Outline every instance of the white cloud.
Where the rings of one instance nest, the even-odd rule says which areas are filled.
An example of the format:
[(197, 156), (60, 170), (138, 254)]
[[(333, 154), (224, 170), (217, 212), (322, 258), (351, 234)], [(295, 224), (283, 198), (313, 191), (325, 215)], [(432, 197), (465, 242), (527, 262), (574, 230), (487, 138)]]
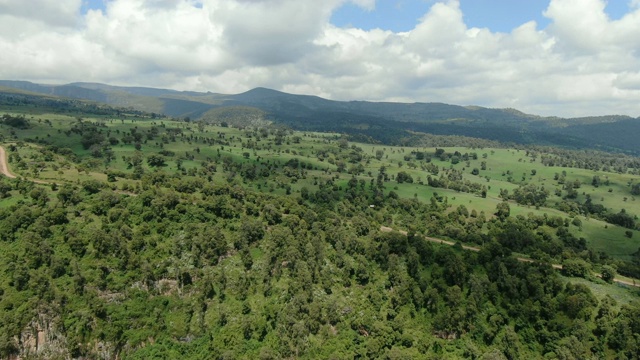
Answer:
[(122, 85), (138, 85), (230, 93), (242, 92), (259, 85), (286, 91), (313, 94), (335, 99), (429, 101), (502, 107), (515, 107), (535, 114), (571, 116), (618, 113), (640, 116), (640, 75), (636, 66), (640, 61), (640, 10), (638, 0), (631, 0), (629, 13), (616, 21), (606, 17), (604, 0), (551, 0), (545, 14), (552, 23), (542, 30), (533, 20), (507, 33), (494, 33), (488, 29), (468, 28), (457, 0), (435, 2), (411, 31), (398, 33), (376, 29), (368, 31), (352, 28), (338, 28), (329, 23), (333, 11), (348, 2), (372, 12), (375, 8), (375, 0), (108, 0), (104, 11), (94, 10), (80, 15), (81, 0), (0, 0), (0, 78), (53, 82), (98, 81)]
[(616, 88), (623, 90), (633, 90), (640, 91), (640, 72), (624, 72), (617, 74), (613, 82)]
[[(369, 11), (373, 11), (375, 8), (375, 4), (376, 0), (350, 0), (352, 3), (364, 9)], [(636, 1), (640, 1), (640, 0), (636, 0)]]
[(0, 14), (4, 17), (15, 17), (25, 19), (32, 21), (38, 21), (50, 26), (63, 27), (74, 26), (77, 21), (81, 4), (81, 0), (66, 0), (62, 1), (56, 0), (0, 0)]
[(210, 1), (212, 23), (223, 27), (222, 38), (222, 46), (226, 51), (235, 55), (240, 63), (260, 66), (265, 65), (274, 65), (296, 61), (306, 53), (314, 51), (312, 44), (313, 40), (320, 32), (323, 26), (329, 19), (331, 8), (321, 1), (280, 0), (276, 1), (228, 1)]
[(560, 45), (566, 46), (567, 50), (571, 50), (591, 52), (597, 52), (603, 45), (607, 36), (606, 32), (609, 21), (604, 11), (606, 4), (601, 0), (560, 0), (551, 2), (544, 15), (553, 20), (549, 30), (556, 35), (559, 40)]

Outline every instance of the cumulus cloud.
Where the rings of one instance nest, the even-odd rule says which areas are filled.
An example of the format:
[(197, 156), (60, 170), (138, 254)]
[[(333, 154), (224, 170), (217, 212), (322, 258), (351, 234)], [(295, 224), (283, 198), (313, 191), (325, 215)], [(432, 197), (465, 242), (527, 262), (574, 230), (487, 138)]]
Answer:
[(60, 27), (75, 26), (80, 9), (81, 4), (81, 0), (67, 0), (63, 1), (53, 0), (31, 0), (27, 1), (13, 0), (0, 0), (0, 12), (3, 18), (10, 17), (14, 17), (31, 21), (38, 21), (51, 26)]
[(331, 8), (321, 1), (280, 0), (276, 1), (210, 1), (212, 23), (217, 24), (224, 29), (222, 33), (223, 49), (235, 55), (242, 64), (260, 65), (274, 65), (296, 61), (306, 53), (315, 51), (312, 42), (329, 18)]
[(150, 86), (229, 93), (242, 92), (259, 85), (290, 92), (312, 94), (340, 100), (352, 100), (441, 102), (499, 107), (513, 107), (536, 114), (574, 116), (619, 113), (640, 116), (640, 75), (637, 68), (640, 58), (640, 2), (631, 0), (627, 14), (618, 20), (612, 20), (605, 14), (605, 0), (550, 0), (544, 15), (550, 19), (550, 26), (541, 28), (532, 20), (506, 33), (468, 27), (457, 0), (435, 1), (412, 30), (405, 32), (336, 27), (330, 23), (331, 14), (348, 2), (372, 12), (376, 0), (108, 0), (105, 9), (80, 14), (81, 0), (0, 0), (0, 78), (48, 82), (97, 81), (121, 85)]

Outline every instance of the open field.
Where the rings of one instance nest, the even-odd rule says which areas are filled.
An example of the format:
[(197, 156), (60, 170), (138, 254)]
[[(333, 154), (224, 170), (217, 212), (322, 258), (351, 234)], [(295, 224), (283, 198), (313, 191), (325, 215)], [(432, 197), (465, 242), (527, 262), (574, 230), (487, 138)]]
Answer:
[[(286, 132), (284, 143), (274, 142), (273, 133), (261, 138), (259, 132), (158, 119), (86, 117), (79, 121), (80, 116), (33, 113), (27, 116), (32, 126), (24, 130), (11, 130), (4, 126), (5, 144), (43, 140), (55, 146), (69, 148), (77, 157), (75, 162), (57, 154), (51, 161), (39, 161), (39, 169), (33, 170), (35, 162), (9, 163), (17, 175), (54, 182), (79, 182), (94, 179), (106, 182), (109, 171), (132, 175), (133, 168), (129, 159), (136, 156), (146, 158), (153, 154), (163, 155), (165, 165), (159, 168), (168, 174), (178, 171), (185, 175), (195, 175), (203, 162), (212, 161), (220, 166), (227, 158), (230, 162), (260, 165), (266, 163), (283, 164), (293, 159), (306, 164), (302, 174), (293, 180), (288, 176), (277, 175), (250, 182), (253, 188), (276, 193), (316, 188), (318, 183), (330, 180), (345, 187), (352, 175), (345, 173), (359, 163), (361, 167), (355, 177), (369, 186), (383, 166), (390, 179), (384, 186), (389, 191), (394, 191), (402, 198), (414, 198), (426, 202), (435, 195), (443, 197), (453, 210), (462, 204), (470, 211), (484, 212), (485, 216), (491, 218), (501, 200), (501, 190), (511, 193), (523, 184), (531, 184), (548, 190), (549, 195), (542, 207), (520, 205), (513, 201), (509, 202), (512, 216), (542, 215), (578, 218), (583, 224), (579, 227), (569, 227), (576, 237), (584, 237), (591, 248), (623, 260), (630, 260), (630, 255), (640, 247), (640, 234), (634, 229), (630, 239), (621, 227), (572, 213), (568, 214), (552, 207), (563, 200), (565, 192), (557, 179), (560, 174), (566, 183), (580, 181), (575, 201), (584, 202), (589, 195), (593, 202), (602, 205), (612, 213), (623, 209), (632, 214), (640, 214), (640, 204), (630, 192), (630, 185), (636, 181), (634, 175), (545, 165), (541, 163), (544, 154), (522, 150), (454, 147), (441, 149), (459, 159), (454, 163), (451, 158), (435, 156), (436, 148), (422, 147), (397, 147), (375, 144), (349, 143), (347, 150), (352, 147), (359, 149), (355, 161), (346, 154), (335, 153), (335, 146), (340, 138), (338, 134)], [(117, 143), (109, 147), (108, 159), (102, 154), (97, 157), (81, 145), (82, 134), (69, 131), (79, 124), (95, 124), (105, 132), (105, 137), (114, 139)], [(458, 171), (464, 181), (486, 187), (486, 196), (444, 188), (435, 188), (427, 185), (427, 177), (436, 178), (453, 170)], [(117, 176), (109, 185), (116, 188), (135, 188), (137, 181)], [(18, 149), (21, 157), (39, 160), (38, 149), (22, 145)], [(398, 183), (393, 180), (399, 172), (405, 172), (413, 178), (413, 183)], [(145, 133), (139, 140), (126, 142), (125, 134)], [(229, 180), (214, 174), (210, 180), (223, 183)], [(140, 166), (147, 172), (154, 170), (144, 160)], [(601, 182), (597, 187), (592, 185), (593, 176), (598, 176)], [(415, 159), (418, 152), (426, 154), (427, 158), (422, 160)], [(382, 155), (378, 160), (375, 153), (380, 151)], [(341, 173), (338, 165), (344, 163)], [(425, 164), (434, 167), (425, 170)]]

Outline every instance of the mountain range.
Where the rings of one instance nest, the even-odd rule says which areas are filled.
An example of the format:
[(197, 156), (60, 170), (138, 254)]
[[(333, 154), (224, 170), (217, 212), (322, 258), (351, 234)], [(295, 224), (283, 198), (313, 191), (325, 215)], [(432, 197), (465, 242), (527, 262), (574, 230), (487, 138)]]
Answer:
[(461, 106), (442, 103), (409, 103), (354, 101), (334, 101), (315, 96), (291, 94), (264, 88), (256, 88), (240, 94), (224, 94), (208, 92), (181, 91), (142, 87), (124, 87), (82, 82), (59, 85), (38, 84), (26, 81), (0, 80), (0, 94), (15, 94), (84, 100), (195, 121), (201, 121), (239, 125), (282, 124), (298, 130), (317, 131), (333, 131), (348, 134), (356, 138), (397, 145), (417, 132), (441, 135), (461, 135), (511, 143), (549, 145), (577, 148), (585, 148), (627, 153), (636, 155), (640, 154), (640, 142), (636, 142), (636, 134), (640, 134), (640, 119), (622, 115), (600, 116), (576, 118), (544, 117), (524, 113), (515, 109), (499, 109), (474, 106)]

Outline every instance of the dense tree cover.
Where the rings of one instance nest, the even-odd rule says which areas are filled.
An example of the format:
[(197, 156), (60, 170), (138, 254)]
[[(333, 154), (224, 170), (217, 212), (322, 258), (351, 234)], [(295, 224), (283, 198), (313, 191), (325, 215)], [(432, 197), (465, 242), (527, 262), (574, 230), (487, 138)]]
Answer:
[(532, 156), (540, 156), (541, 163), (547, 166), (558, 166), (572, 168), (577, 168), (625, 173), (629, 172), (634, 174), (638, 174), (640, 170), (640, 159), (635, 156), (591, 150), (571, 150), (553, 147), (529, 147), (528, 150)]
[[(619, 273), (640, 269), (640, 261), (622, 262), (587, 248), (587, 240), (576, 235), (580, 219), (536, 213), (515, 213), (518, 203), (534, 206), (548, 205), (548, 190), (513, 179), (514, 186), (486, 212), (461, 204), (452, 205), (449, 198), (436, 192), (424, 201), (406, 194), (406, 186), (447, 189), (486, 198), (490, 183), (481, 175), (490, 169), (484, 160), (476, 176), (466, 163), (488, 159), (484, 151), (445, 149), (364, 148), (341, 135), (295, 134), (283, 127), (250, 127), (234, 132), (184, 122), (140, 123), (110, 119), (95, 121), (76, 119), (59, 136), (42, 140), (49, 145), (33, 148), (19, 142), (7, 147), (12, 167), (23, 176), (35, 179), (44, 167), (78, 176), (55, 183), (0, 178), (0, 343), (0, 357), (35, 350), (29, 339), (37, 329), (46, 329), (47, 349), (40, 357), (151, 358), (507, 358), (635, 358), (639, 353), (638, 305), (592, 293), (587, 286), (561, 277), (549, 264), (562, 262), (564, 274), (596, 281), (594, 271), (610, 282)], [(479, 253), (427, 241), (424, 235), (480, 247)], [(609, 212), (588, 199), (580, 205), (605, 219)], [(567, 192), (584, 186), (564, 173)], [(390, 155), (398, 157), (373, 170), (369, 163), (384, 160)], [(382, 225), (407, 230), (408, 234), (381, 231)], [(512, 252), (539, 260), (535, 263), (518, 261)], [(628, 222), (626, 210), (610, 221)]]
[[(587, 149), (596, 147), (619, 152), (623, 151), (638, 155), (638, 148), (628, 134), (633, 134), (638, 131), (636, 119), (624, 117), (621, 118), (602, 119), (603, 123), (591, 125), (579, 122), (568, 122), (573, 126), (559, 127), (554, 124), (561, 121), (557, 118), (531, 122), (530, 116), (508, 110), (486, 109), (470, 109), (443, 104), (408, 104), (351, 102), (347, 103), (335, 103), (322, 99), (316, 99), (317, 103), (313, 105), (314, 100), (304, 97), (281, 93), (271, 94), (259, 94), (266, 89), (254, 89), (255, 94), (242, 94), (239, 98), (233, 100), (233, 105), (240, 103), (251, 106), (266, 112), (261, 118), (302, 131), (322, 131), (348, 134), (359, 141), (369, 140), (392, 145), (421, 146), (423, 140), (419, 133), (426, 133), (440, 135), (456, 135), (462, 138), (475, 138), (474, 143), (485, 142), (495, 142), (532, 145), (549, 144), (571, 148)], [(244, 122), (241, 110), (235, 121)], [(623, 142), (619, 141), (620, 136), (628, 140)], [(603, 131), (600, 127), (606, 127), (610, 131)], [(258, 98), (251, 99), (253, 95)]]
[[(32, 327), (47, 324), (51, 337), (60, 340), (55, 352), (61, 356), (96, 356), (96, 347), (102, 347), (104, 353), (132, 358), (258, 358), (428, 357), (433, 358), (499, 356), (515, 358), (544, 356), (574, 358), (619, 356), (633, 358), (640, 350), (637, 306), (619, 307), (609, 298), (599, 302), (586, 286), (563, 283), (550, 265), (522, 263), (507, 255), (512, 251), (549, 254), (585, 249), (567, 238), (562, 219), (508, 216), (489, 221), (491, 230), (487, 236), (476, 232), (487, 221), (483, 215), (474, 217), (462, 207), (446, 215), (446, 204), (435, 199), (429, 204), (385, 194), (375, 210), (363, 205), (375, 200), (378, 193), (356, 184), (343, 193), (327, 183), (307, 200), (253, 192), (236, 185), (202, 184), (196, 193), (168, 188), (169, 180), (147, 180), (138, 196), (119, 194), (98, 184), (66, 185), (47, 196), (44, 186), (22, 181), (3, 181), (18, 200), (15, 205), (0, 210), (2, 242), (2, 291), (0, 299), (0, 355), (7, 356), (25, 348), (19, 337)], [(486, 243), (479, 254), (425, 242), (419, 232), (449, 236), (462, 241)], [(398, 226), (414, 229), (406, 236), (396, 232), (380, 232), (377, 227), (389, 217), (398, 218)]]
[(20, 129), (24, 129), (29, 127), (30, 126), (29, 122), (25, 117), (24, 115), (20, 116), (13, 116), (8, 114), (4, 114), (1, 119), (2, 123), (11, 127)]
[(0, 91), (0, 106), (6, 107), (23, 109), (36, 108), (40, 111), (45, 110), (49, 110), (55, 113), (76, 113), (89, 114), (103, 116), (119, 116), (129, 115), (142, 117), (163, 118), (164, 115), (146, 112), (130, 108), (126, 109), (111, 106), (101, 103), (46, 96), (41, 96), (22, 93)]
[(525, 205), (543, 206), (550, 192), (542, 187), (538, 188), (533, 183), (528, 185), (522, 186), (514, 190), (512, 197), (517, 203)]

